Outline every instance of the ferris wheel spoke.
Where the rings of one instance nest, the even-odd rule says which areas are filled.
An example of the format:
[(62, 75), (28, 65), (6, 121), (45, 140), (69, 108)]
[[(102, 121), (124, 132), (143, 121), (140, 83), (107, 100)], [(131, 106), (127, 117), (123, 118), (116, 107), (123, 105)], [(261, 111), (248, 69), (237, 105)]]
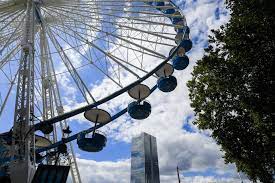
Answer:
[(0, 55), (1, 55), (6, 52), (8, 51), (6, 51), (8, 47), (13, 47), (19, 44), (20, 44), (21, 39), (19, 39), (23, 36), (19, 35), (16, 35), (14, 36), (9, 40), (8, 44), (2, 45), (4, 46), (0, 45), (3, 47), (1, 47), (2, 49), (0, 51)]
[[(154, 42), (155, 44), (155, 41), (151, 41), (147, 39), (137, 38), (138, 37), (133, 37), (126, 35), (128, 36), (122, 35), (119, 36), (126, 39), (127, 38), (134, 40), (141, 41), (153, 44)], [(174, 44), (170, 44), (166, 43), (164, 41), (162, 42), (158, 42), (159, 45), (174, 47), (175, 46)], [(85, 28), (84, 27), (74, 26), (76, 28), (85, 30)], [(69, 26), (73, 25), (70, 23), (65, 23), (64, 25)], [(119, 29), (122, 31), (133, 30), (131, 29)], [(99, 32), (99, 33), (103, 31), (95, 30), (93, 31), (95, 32)], [(109, 28), (114, 28), (112, 27), (104, 27), (108, 29)], [(91, 36), (92, 37), (96, 38), (97, 37)], [(173, 36), (175, 36), (174, 33)], [(105, 37), (107, 36), (102, 36)], [(115, 32), (114, 30), (113, 32)], [(159, 31), (158, 33), (160, 33)], [(164, 32), (163, 34), (165, 34)], [(99, 37), (98, 39), (100, 39)], [(107, 35), (107, 32), (106, 33)]]
[[(82, 8), (76, 9), (71, 7), (72, 9), (71, 13), (74, 14), (74, 11), (78, 11), (79, 13), (76, 15), (83, 15), (80, 13), (86, 12), (91, 14), (88, 14), (96, 17), (100, 17), (98, 15), (111, 17), (115, 19), (125, 19), (140, 22), (142, 22), (142, 24), (147, 24), (149, 23), (155, 25), (164, 25), (170, 27), (177, 27), (176, 25), (172, 24), (165, 23), (153, 21), (151, 21), (146, 19), (154, 18), (159, 18), (155, 16), (152, 17), (148, 16), (144, 17), (145, 19), (140, 19), (140, 16), (135, 16), (137, 17), (131, 16), (120, 16), (116, 14), (106, 13), (96, 12), (88, 10), (86, 10)], [(66, 9), (66, 7), (51, 7), (54, 8), (57, 10), (70, 11), (69, 9)], [(167, 17), (162, 15), (164, 15), (165, 14), (160, 14), (163, 16), (160, 17)], [(98, 18), (97, 20), (102, 21), (100, 20), (103, 20)], [(71, 6), (66, 6), (69, 7)]]
[(0, 12), (5, 11), (12, 9), (12, 10), (17, 9), (21, 9), (23, 8), (22, 4), (19, 4), (14, 1), (12, 2), (5, 1), (7, 2), (0, 2)]
[[(124, 60), (117, 57), (113, 55), (111, 55), (111, 59), (113, 60), (114, 58), (116, 63), (119, 61), (124, 62), (124, 63), (133, 67), (136, 69), (137, 69), (145, 73), (148, 73), (148, 71), (146, 71), (134, 65), (124, 61)], [(107, 55), (109, 58), (110, 53), (105, 53), (104, 51), (105, 55)], [(63, 33), (65, 34), (69, 34), (68, 33), (64, 31)], [(84, 37), (83, 40), (84, 41), (86, 42), (88, 40), (84, 40)], [(71, 34), (70, 34), (70, 36), (75, 36)], [(134, 73), (132, 71), (129, 72)], [(69, 26), (68, 29), (70, 29)], [(59, 29), (58, 29), (59, 31), (61, 30)], [(135, 76), (137, 75), (135, 74), (134, 74)], [(128, 68), (127, 70), (129, 71)], [(78, 39), (77, 37), (76, 39)]]
[[(34, 85), (35, 91), (37, 94), (38, 95), (34, 95), (34, 100), (37, 102), (34, 102), (34, 106), (37, 110), (39, 112), (39, 116), (41, 116), (42, 118), (43, 114), (43, 113), (41, 109), (43, 108), (40, 106), (40, 100), (37, 98), (39, 94), (39, 98), (41, 99), (42, 98), (41, 89), (36, 85)], [(37, 114), (36, 117), (38, 117)]]
[[(15, 41), (13, 41), (14, 39), (18, 40), (19, 37), (22, 36), (22, 31), (16, 30), (18, 31), (14, 33), (12, 32), (6, 33), (8, 34), (3, 33), (0, 37), (0, 45), (3, 45), (4, 42), (8, 42), (5, 40), (10, 39), (11, 39), (12, 42), (11, 43)], [(11, 38), (12, 36), (12, 39)]]
[(23, 11), (23, 9), (21, 9), (15, 10), (17, 11), (6, 9), (8, 10), (4, 11), (0, 10), (0, 18), (1, 22), (0, 20), (1, 23), (9, 20), (15, 15)]
[[(136, 66), (128, 62), (127, 62), (120, 58), (116, 56), (112, 55), (112, 57), (113, 57), (119, 61), (120, 61), (130, 66), (143, 72), (147, 74), (148, 72), (149, 71), (143, 70), (143, 69)], [(83, 56), (83, 58), (84, 58), (88, 61), (97, 67), (97, 70), (98, 68), (101, 72), (103, 70), (101, 69), (94, 64), (93, 64), (94, 63), (90, 60), (78, 50), (76, 50), (79, 54)], [(65, 41), (68, 45), (72, 46), (71, 44), (66, 41), (57, 33), (55, 34), (58, 35), (59, 38)], [(108, 77), (118, 85), (121, 87), (121, 85), (113, 80), (108, 74), (107, 76), (105, 72), (104, 74)]]
[[(81, 3), (75, 2), (77, 3), (72, 3), (72, 5), (85, 6), (89, 5), (92, 6), (99, 6), (110, 7), (119, 8), (123, 7), (128, 8), (138, 8), (142, 9), (146, 8), (151, 9), (151, 11), (156, 9), (158, 8), (165, 9), (169, 8), (173, 8), (175, 7), (167, 6), (156, 6), (144, 4), (147, 1), (123, 1), (125, 2), (119, 1), (97, 1), (96, 3), (91, 1), (87, 1), (86, 3)], [(64, 5), (65, 4), (61, 4), (60, 6)], [(165, 1), (162, 1), (162, 2), (166, 2)], [(170, 1), (166, 1), (167, 2), (169, 2)], [(49, 3), (48, 5), (50, 5)]]
[[(103, 59), (104, 59), (105, 63), (105, 69), (107, 74), (110, 75), (107, 73), (110, 73), (109, 69), (110, 69), (114, 72), (112, 74), (114, 75), (111, 77), (116, 77), (118, 80), (119, 85), (122, 86), (120, 78), (120, 74), (118, 73), (117, 73), (116, 69), (115, 69), (113, 64), (108, 60), (106, 55), (100, 56), (99, 56), (95, 53), (95, 49), (90, 49), (88, 49), (90, 57), (92, 57), (91, 50), (92, 50), (92, 51), (96, 58), (94, 58), (96, 59), (92, 62), (95, 63), (99, 61), (99, 63), (101, 63), (100, 60)], [(115, 51), (120, 48), (114, 48), (113, 51)], [(108, 44), (108, 48), (110, 48), (109, 46)], [(107, 66), (109, 65), (110, 67)]]
[(94, 48), (95, 48), (105, 55), (107, 57), (123, 68), (130, 73), (138, 78), (139, 78), (141, 77), (126, 66), (120, 62), (117, 58), (118, 57), (116, 57), (109, 52), (107, 52), (100, 48), (100, 47), (89, 41), (88, 40), (89, 45), (93, 47)]
[[(107, 35), (111, 35), (113, 37), (120, 39), (120, 40), (135, 46), (139, 48), (143, 49), (149, 52), (154, 54), (163, 59), (163, 58), (167, 58), (165, 56), (154, 51), (144, 47), (135, 43), (131, 42), (130, 41), (120, 37), (109, 32), (104, 31), (100, 31), (106, 34)], [(82, 40), (86, 42), (87, 40), (81, 36), (79, 36), (83, 39)], [(66, 26), (68, 29), (72, 30), (70, 27)], [(77, 32), (79, 35), (83, 33), (81, 33)], [(75, 30), (74, 32), (76, 33)]]
[[(150, 34), (156, 36), (160, 36), (169, 40), (173, 40), (174, 41), (176, 39), (169, 37), (165, 36), (154, 33), (148, 32), (150, 31), (145, 31), (141, 29), (131, 27), (122, 25), (118, 23), (114, 23), (113, 21), (109, 21), (98, 18), (94, 18), (92, 19), (97, 20), (102, 23), (106, 23), (115, 26), (119, 26), (121, 28), (126, 28), (132, 30), (134, 29), (135, 31), (142, 32), (147, 32), (145, 33)], [(68, 13), (70, 12), (70, 14), (74, 14), (68, 10), (64, 9), (54, 8), (55, 9), (47, 8), (51, 10), (51, 13), (54, 12), (58, 15), (58, 14), (71, 19), (72, 20), (73, 18), (73, 20), (83, 24), (85, 22), (81, 22), (81, 20), (76, 20), (74, 16), (70, 16), (64, 13)], [(167, 25), (171, 25), (171, 27), (175, 27), (174, 25), (168, 24)], [(80, 15), (82, 14), (76, 13), (75, 13), (76, 15)], [(63, 13), (61, 13), (60, 11), (56, 11), (59, 10), (63, 11)], [(161, 25), (165, 25), (167, 24), (158, 24)], [(90, 25), (88, 24), (88, 26), (92, 26)], [(85, 16), (86, 18), (88, 17), (86, 16)], [(125, 22), (122, 23), (125, 24)], [(145, 23), (148, 24), (148, 22)], [(48, 11), (50, 10), (45, 10)], [(79, 11), (81, 11), (80, 9)], [(90, 18), (89, 16), (88, 18)], [(132, 22), (131, 24), (133, 24)]]
[[(99, 39), (105, 41), (107, 40), (103, 39), (100, 37), (90, 36), (92, 37), (96, 38), (93, 40), (98, 40)], [(161, 57), (147, 53), (145, 53), (151, 56), (154, 56), (160, 58), (164, 58), (162, 57)], [(83, 32), (79, 32), (79, 34), (83, 34), (85, 36), (89, 36), (88, 34), (84, 34)], [(129, 48), (131, 49), (135, 51), (141, 52), (139, 51), (141, 50), (135, 50), (137, 49)], [(113, 42), (109, 41), (112, 43), (116, 44), (117, 43)], [(126, 46), (122, 45), (120, 46), (124, 47)], [(64, 32), (66, 34), (67, 34), (65, 30)], [(57, 25), (58, 26), (57, 24), (55, 27), (55, 29)], [(66, 27), (68, 26), (66, 25), (65, 25)], [(69, 29), (71, 28), (69, 27), (68, 27)], [(106, 37), (104, 36), (103, 36), (101, 37)], [(85, 41), (86, 43), (86, 38)], [(71, 34), (70, 36), (72, 36)]]
[[(45, 61), (46, 61), (48, 76), (50, 78), (51, 82), (51, 90), (50, 92), (55, 103), (55, 104), (57, 115), (60, 115), (64, 113), (63, 105), (61, 99), (59, 88), (57, 82), (54, 66), (51, 55), (50, 53), (48, 40), (46, 39), (44, 27), (42, 30), (40, 39), (42, 48), (40, 54), (42, 59), (43, 57), (42, 53), (43, 55), (47, 57)], [(73, 147), (71, 143), (70, 142), (70, 146), (68, 148), (68, 157), (67, 157), (70, 166), (74, 166), (75, 170), (71, 169), (72, 177), (74, 182), (81, 182), (79, 172), (77, 165), (75, 156), (73, 151)], [(59, 122), (61, 129), (62, 137), (66, 137), (65, 136), (63, 129), (68, 127), (66, 120), (64, 120)], [(56, 135), (52, 135), (54, 136), (54, 140), (56, 141)], [(54, 109), (54, 107), (51, 108)], [(56, 133), (56, 128), (55, 131)]]
[(9, 82), (11, 82), (11, 80), (6, 72), (2, 69), (1, 70), (1, 71)]
[[(114, 26), (118, 26), (120, 28), (125, 28), (139, 32), (147, 33), (147, 34), (158, 37), (163, 37), (161, 38), (165, 39), (172, 41), (175, 41), (175, 38), (168, 37), (160, 34), (156, 34), (149, 31), (144, 30), (137, 28), (132, 27), (120, 24), (121, 23), (116, 23), (97, 18), (93, 18), (96, 20), (98, 20), (103, 23), (107, 23), (112, 25)], [(49, 8), (49, 9), (58, 14), (60, 14), (66, 17), (74, 20), (75, 21), (81, 22), (81, 21), (76, 19), (72, 16), (69, 16), (54, 10), (53, 8)], [(87, 24), (83, 22), (83, 24), (84, 24), (95, 29), (95, 30), (100, 31), (104, 33), (107, 33), (111, 35), (114, 35), (109, 33), (109, 32), (103, 31), (94, 26)], [(69, 12), (71, 11), (65, 10), (63, 9), (64, 12), (73, 14), (75, 13)], [(78, 12), (76, 15), (80, 15)], [(56, 8), (56, 9), (61, 10), (61, 9)], [(122, 37), (121, 39), (123, 39)]]
[[(115, 84), (122, 88), (122, 85), (120, 84), (116, 81), (108, 74), (99, 67), (90, 59), (82, 53), (77, 49), (74, 50), (77, 51), (78, 54), (80, 55), (91, 64), (102, 73), (107, 77), (112, 80)], [(72, 47), (72, 45), (62, 37), (56, 32), (52, 30), (52, 32), (65, 42), (67, 44)]]
[[(86, 34), (82, 32), (80, 34), (91, 37), (94, 41), (99, 40), (101, 40), (105, 42), (110, 42), (108, 43), (116, 44), (116, 42), (104, 39), (104, 38), (108, 36), (109, 35), (100, 36), (102, 37), (97, 36), (93, 36)], [(139, 53), (147, 54), (147, 55), (159, 58), (163, 58), (163, 56), (154, 55), (146, 52), (143, 52), (137, 49), (132, 48), (131, 45), (128, 47), (122, 44), (119, 45), (122, 47), (124, 47), (132, 50), (136, 52), (141, 52)], [(151, 41), (147, 39), (142, 39), (134, 37), (121, 35), (119, 36), (123, 38), (127, 39), (126, 38), (138, 41), (141, 41), (153, 44), (153, 43), (157, 43), (154, 41)], [(175, 45), (164, 43), (158, 43), (160, 45), (172, 47), (176, 46)], [(55, 28), (58, 27), (62, 28), (62, 26), (58, 25), (54, 25), (56, 26), (51, 26)], [(65, 26), (71, 26), (71, 23), (70, 25), (66, 24), (62, 24)], [(75, 27), (80, 29), (84, 29), (86, 28)], [(97, 32), (103, 32), (101, 31), (94, 31)], [(59, 30), (61, 29), (56, 28)], [(64, 30), (63, 32), (65, 32)]]
[[(17, 32), (18, 28), (20, 27), (23, 21), (22, 22), (18, 24), (18, 25), (12, 33), (7, 39), (7, 40), (4, 45), (0, 50), (0, 53), (2, 53), (5, 48), (11, 43), (16, 40), (19, 36), (15, 39), (12, 39)], [(22, 21), (24, 18), (23, 16)]]
[(40, 105), (37, 103), (39, 102), (36, 96), (34, 96), (34, 100), (37, 102), (34, 102), (34, 108), (39, 112), (39, 116), (35, 115), (36, 118), (38, 118), (44, 115), (42, 114), (44, 113), (42, 113)]
[[(50, 28), (48, 27), (47, 26), (46, 31), (49, 36), (49, 37), (55, 48), (55, 49), (59, 51), (58, 53), (61, 59), (67, 68), (78, 88), (82, 94), (87, 103), (89, 103), (89, 97), (91, 98), (94, 103), (96, 101), (83, 81), (77, 72), (69, 58), (57, 40), (53, 35)], [(44, 26), (46, 25), (43, 22)], [(88, 93), (88, 97), (87, 95)]]
[(0, 69), (1, 69), (10, 61), (10, 57), (15, 54), (17, 54), (20, 50), (20, 45), (19, 44), (14, 48), (10, 51), (10, 52), (6, 54), (2, 60), (0, 62)]
[[(152, 44), (154, 41), (155, 45), (155, 47), (158, 43), (158, 45), (166, 45), (164, 44), (159, 44), (160, 43), (156, 40), (152, 41), (150, 41), (147, 35), (147, 37), (142, 36), (145, 34), (143, 33), (141, 33), (141, 39), (138, 39), (140, 41), (140, 45), (144, 45), (142, 43), (144, 42), (149, 43), (149, 44), (152, 48)], [(121, 34), (120, 36), (122, 36), (124, 34), (126, 34), (130, 41), (136, 41), (137, 39), (133, 39), (133, 37), (129, 36), (129, 35), (128, 31), (121, 30)], [(137, 56), (135, 51), (134, 54), (137, 60), (140, 60)], [(142, 58), (144, 54), (145, 53), (143, 49), (142, 51)], [(133, 47), (130, 45), (129, 43), (129, 47)], [(154, 46), (154, 50), (156, 50), (156, 47), (155, 48)], [(142, 39), (142, 37), (144, 37), (144, 39)], [(142, 62), (140, 62), (141, 64), (142, 66)]]
[[(130, 39), (134, 41), (140, 41), (145, 42), (151, 44), (156, 43), (156, 41), (152, 41), (147, 39), (145, 39), (134, 37), (127, 35), (127, 36), (122, 34), (120, 35), (118, 35), (122, 38), (126, 39), (126, 38)], [(164, 42), (157, 42), (158, 45), (169, 46), (169, 47), (173, 47), (176, 45), (166, 43)], [(107, 31), (106, 33), (106, 36), (102, 36), (102, 38), (99, 37), (97, 37), (91, 36), (95, 38), (102, 39), (104, 37), (108, 36), (107, 35)], [(131, 29), (120, 29), (120, 31), (126, 31)], [(103, 31), (94, 30), (96, 31), (94, 32), (99, 32), (99, 33)], [(76, 27), (80, 29), (84, 29), (86, 28)], [(70, 24), (65, 24), (66, 26), (70, 26)], [(106, 40), (103, 39), (105, 42)], [(113, 32), (115, 32), (114, 30)], [(113, 41), (112, 43), (114, 43)]]
[(3, 112), (6, 106), (6, 104), (8, 100), (11, 93), (13, 87), (15, 83), (15, 81), (18, 75), (19, 69), (20, 68), (18, 68), (16, 73), (13, 79), (11, 80), (10, 85), (8, 89), (8, 91), (5, 97), (4, 98), (4, 99), (0, 106), (1, 106), (0, 109), (0, 119), (1, 117)]
[[(1, 31), (7, 27), (8, 26), (20, 16), (26, 11), (20, 11), (20, 13), (19, 13), (14, 17), (12, 19), (8, 21), (7, 22), (7, 23), (2, 26), (1, 25), (0, 31)], [(4, 20), (3, 22), (5, 22)]]
[[(78, 39), (83, 40), (83, 41), (88, 43), (88, 44), (94, 48), (95, 48), (102, 53), (107, 57), (113, 61), (117, 64), (119, 65), (127, 71), (130, 72), (130, 73), (138, 78), (140, 78), (140, 76), (121, 63), (121, 62), (116, 59), (115, 56), (114, 56), (108, 52), (108, 53), (102, 49), (100, 47), (89, 41), (88, 41), (77, 32), (75, 32), (71, 29), (68, 26), (67, 28), (69, 29), (79, 37), (75, 38)], [(71, 36), (75, 37), (74, 36), (74, 35), (71, 34)]]
[[(97, 4), (93, 3), (88, 3), (88, 0), (85, 4), (81, 3), (71, 3), (70, 5), (64, 4), (63, 4), (57, 7), (72, 7), (79, 8), (84, 9), (82, 8), (87, 8), (91, 10), (96, 10), (107, 11), (127, 13), (137, 13), (141, 14), (148, 15), (171, 17), (175, 17), (175, 15), (171, 14), (166, 14), (160, 13), (157, 11), (151, 11), (158, 8), (161, 9), (178, 9), (177, 7), (171, 6), (159, 6), (145, 5), (141, 5), (137, 6), (137, 5), (126, 4), (122, 4), (118, 5), (116, 2), (118, 1), (108, 1), (112, 3), (108, 4), (104, 4), (103, 2), (105, 1), (98, 1), (98, 3)], [(143, 4), (146, 2), (151, 2), (149, 1), (124, 1), (125, 3), (129, 2), (133, 4), (138, 2)], [(135, 9), (133, 8), (137, 8), (140, 10), (138, 11), (128, 10), (130, 9), (128, 8)], [(105, 8), (107, 7), (114, 7), (112, 8)], [(171, 2), (169, 1), (162, 1), (165, 2)], [(124, 9), (120, 8), (123, 7), (124, 7)], [(147, 11), (144, 10), (146, 9)]]

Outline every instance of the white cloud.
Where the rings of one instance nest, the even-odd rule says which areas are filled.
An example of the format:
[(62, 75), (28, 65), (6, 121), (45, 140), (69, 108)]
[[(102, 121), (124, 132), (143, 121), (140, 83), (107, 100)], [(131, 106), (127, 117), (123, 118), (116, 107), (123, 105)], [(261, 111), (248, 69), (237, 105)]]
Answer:
[(121, 183), (125, 183), (129, 182), (130, 176), (130, 161), (128, 160), (119, 160), (115, 162), (109, 161), (105, 161), (99, 162), (91, 160), (77, 159), (79, 171), (81, 172), (81, 178), (83, 183), (87, 183), (91, 182), (96, 183), (117, 183), (117, 182)]
[[(121, 183), (130, 183), (130, 159), (123, 160), (119, 160), (114, 162), (112, 161), (103, 161), (99, 162), (91, 160), (77, 159), (79, 169), (81, 173), (81, 178), (83, 183)], [(220, 183), (231, 183), (240, 182), (240, 179), (235, 177), (229, 178), (222, 178), (211, 176), (186, 176), (180, 175), (181, 182), (184, 183), (215, 183), (213, 182)], [(174, 172), (167, 175), (161, 175), (160, 178), (161, 182), (168, 183), (177, 182), (178, 180), (176, 172), (176, 168)], [(247, 183), (250, 181), (243, 179), (243, 183)], [(68, 183), (70, 183), (73, 181), (69, 178)]]

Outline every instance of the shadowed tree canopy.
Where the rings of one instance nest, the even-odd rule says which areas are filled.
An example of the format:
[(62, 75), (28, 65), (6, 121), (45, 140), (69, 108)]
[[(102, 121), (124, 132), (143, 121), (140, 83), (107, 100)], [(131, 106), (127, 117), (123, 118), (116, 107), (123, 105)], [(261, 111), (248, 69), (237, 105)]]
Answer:
[(230, 22), (216, 30), (213, 30), (213, 36), (209, 37), (209, 46), (206, 50), (204, 57), (197, 62), (192, 74), (192, 78), (188, 83), (188, 87), (190, 92), (191, 106), (194, 108), (197, 118), (195, 122), (200, 129), (208, 129), (212, 130), (212, 136), (221, 147), (225, 154), (224, 157), (226, 162), (235, 163), (239, 171), (246, 173), (249, 178), (254, 181), (259, 180), (266, 183), (274, 182), (274, 131), (272, 136), (272, 128), (275, 111), (274, 86), (275, 71), (274, 67), (275, 51), (275, 33), (274, 2), (271, 0), (267, 1), (255, 0), (226, 0), (227, 7), (230, 9), (231, 17)]

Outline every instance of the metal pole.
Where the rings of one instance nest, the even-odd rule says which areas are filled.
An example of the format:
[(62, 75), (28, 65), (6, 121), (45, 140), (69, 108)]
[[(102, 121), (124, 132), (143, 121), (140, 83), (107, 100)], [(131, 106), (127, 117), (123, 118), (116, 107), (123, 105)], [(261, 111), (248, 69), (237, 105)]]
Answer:
[(179, 169), (177, 165), (177, 173), (178, 179), (178, 183), (182, 183), (181, 182), (179, 174)]
[[(43, 106), (44, 120), (50, 118), (54, 116), (54, 107), (58, 115), (63, 114), (64, 111), (57, 82), (55, 71), (52, 59), (50, 53), (48, 41), (46, 37), (46, 25), (44, 20), (39, 10), (40, 8), (40, 4), (36, 2), (36, 9), (38, 10), (39, 22), (41, 27), (40, 32), (40, 46), (41, 52), (40, 50), (41, 55), (40, 62), (41, 60), (42, 80)], [(74, 153), (72, 144), (70, 143), (68, 147), (68, 154), (64, 157), (68, 160), (61, 163), (57, 157), (55, 164), (70, 165), (71, 167), (70, 169), (73, 183), (81, 183), (81, 180)], [(66, 120), (59, 122), (61, 130), (62, 136), (65, 139), (65, 135), (62, 130), (64, 126), (66, 129), (68, 126)], [(56, 128), (54, 124), (53, 136), (50, 140), (55, 143), (57, 138), (56, 135)]]
[(34, 133), (31, 133), (26, 137), (27, 134), (30, 129), (30, 126), (34, 124), (33, 121), (32, 115), (34, 107), (34, 65), (34, 51), (33, 47), (34, 35), (34, 13), (33, 2), (32, 0), (28, 0), (26, 10), (25, 24), (24, 35), (21, 44), (21, 57), (20, 62), (18, 79), (16, 100), (14, 118), (14, 124), (12, 134), (12, 140), (11, 157), (12, 161), (9, 168), (10, 174), (11, 182), (16, 183), (28, 183), (32, 181), (32, 178), (35, 172), (35, 160), (34, 137)]

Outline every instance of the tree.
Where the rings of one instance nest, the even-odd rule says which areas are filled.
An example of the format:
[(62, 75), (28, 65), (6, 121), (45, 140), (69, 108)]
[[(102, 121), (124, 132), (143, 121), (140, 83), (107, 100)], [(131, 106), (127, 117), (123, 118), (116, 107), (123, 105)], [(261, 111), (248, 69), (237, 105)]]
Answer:
[(198, 61), (192, 73), (192, 79), (187, 83), (190, 93), (191, 105), (194, 109), (197, 118), (194, 123), (201, 129), (210, 129), (213, 137), (221, 147), (224, 152), (225, 163), (235, 163), (238, 170), (247, 174), (250, 179), (254, 181), (259, 180), (262, 182), (273, 182), (274, 178), (274, 153), (274, 139), (272, 142), (272, 127), (274, 116), (275, 103), (274, 90), (274, 80), (275, 72), (274, 68), (275, 50), (275, 31), (274, 4), (271, 0), (267, 1), (259, 0), (227, 0), (226, 5), (231, 11), (231, 19), (226, 25), (222, 26), (217, 30), (212, 30), (213, 36), (209, 37), (209, 46), (206, 50), (204, 57)]

